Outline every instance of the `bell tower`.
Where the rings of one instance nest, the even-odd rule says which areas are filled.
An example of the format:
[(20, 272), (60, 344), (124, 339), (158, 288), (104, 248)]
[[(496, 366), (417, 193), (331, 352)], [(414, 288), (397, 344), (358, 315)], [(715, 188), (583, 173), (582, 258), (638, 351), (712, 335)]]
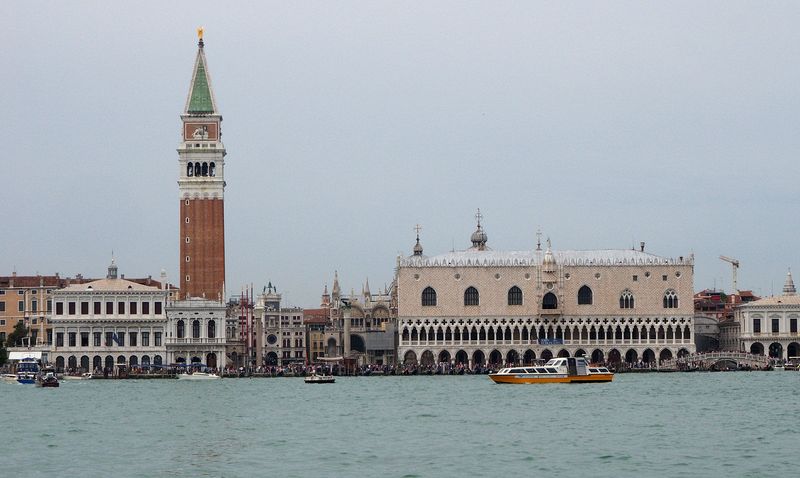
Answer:
[(198, 31), (198, 49), (185, 108), (181, 118), (182, 123), (181, 142), (177, 150), (179, 155), (180, 241), (180, 298), (203, 297), (212, 300), (224, 300), (225, 265), (224, 210), (224, 159), (226, 155), (225, 147), (221, 140), (221, 127), (222, 118), (217, 108), (208, 71), (204, 50), (203, 31), (201, 27)]

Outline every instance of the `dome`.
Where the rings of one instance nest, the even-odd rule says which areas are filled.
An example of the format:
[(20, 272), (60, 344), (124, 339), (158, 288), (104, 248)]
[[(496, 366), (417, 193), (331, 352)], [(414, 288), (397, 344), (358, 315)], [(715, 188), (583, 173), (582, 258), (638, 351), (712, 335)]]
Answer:
[(471, 236), (471, 241), (474, 247), (481, 249), (485, 247), (487, 240), (488, 242), (488, 237), (486, 233), (482, 229), (482, 228), (479, 224), (475, 232)]

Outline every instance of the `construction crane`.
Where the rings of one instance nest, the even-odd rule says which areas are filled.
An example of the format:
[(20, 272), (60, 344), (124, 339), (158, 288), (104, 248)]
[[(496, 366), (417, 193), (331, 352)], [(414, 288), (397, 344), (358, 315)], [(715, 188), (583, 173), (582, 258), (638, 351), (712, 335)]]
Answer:
[(733, 294), (738, 294), (737, 271), (740, 265), (739, 259), (736, 259), (721, 255), (719, 258), (724, 261), (730, 263), (732, 267)]

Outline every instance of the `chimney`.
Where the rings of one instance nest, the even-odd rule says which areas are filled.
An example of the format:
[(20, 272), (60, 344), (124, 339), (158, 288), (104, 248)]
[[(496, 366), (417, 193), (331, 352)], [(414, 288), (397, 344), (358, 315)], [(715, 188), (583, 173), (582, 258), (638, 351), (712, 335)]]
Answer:
[(646, 242), (642, 241), (640, 243), (640, 251), (643, 252), (644, 252), (645, 248), (645, 243)]

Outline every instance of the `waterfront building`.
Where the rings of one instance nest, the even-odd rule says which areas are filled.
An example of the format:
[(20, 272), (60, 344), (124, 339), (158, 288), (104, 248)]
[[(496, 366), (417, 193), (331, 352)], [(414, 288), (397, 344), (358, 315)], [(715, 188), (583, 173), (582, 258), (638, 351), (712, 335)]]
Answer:
[[(306, 355), (311, 363), (316, 362), (318, 358), (326, 356), (326, 341), (327, 343), (326, 329), (330, 323), (330, 304), (323, 301), (320, 308), (312, 309), (303, 309), (303, 320), (306, 330)], [(327, 286), (323, 295), (327, 295)]]
[(767, 354), (774, 359), (787, 360), (791, 357), (800, 357), (800, 334), (798, 334), (798, 322), (800, 318), (800, 296), (797, 295), (791, 272), (788, 272), (781, 295), (763, 298), (736, 307), (735, 321), (738, 325), (739, 333), (739, 350), (761, 355)]
[(14, 273), (10, 276), (0, 276), (0, 342), (4, 341), (7, 335), (11, 333), (18, 322), (22, 321), (29, 329), (28, 346), (42, 346), (51, 342), (52, 328), (47, 319), (52, 310), (52, 291), (74, 284), (81, 283), (88, 281), (79, 275), (74, 279), (68, 278), (61, 278), (58, 273), (51, 276), (21, 276)]
[(291, 363), (306, 363), (306, 329), (303, 319), (303, 309), (296, 307), (281, 307), (282, 296), (270, 282), (263, 292), (256, 298), (254, 313), (258, 330), (264, 331), (257, 333), (257, 348), (260, 352), (259, 356), (265, 365), (287, 365)]
[(163, 271), (161, 283), (152, 280), (152, 286), (118, 277), (118, 269), (113, 259), (106, 278), (83, 283), (74, 284), (52, 291), (53, 310), (49, 318), (53, 331), (53, 339), (49, 352), (49, 361), (55, 364), (57, 369), (88, 372), (103, 369), (111, 373), (119, 366), (142, 367), (165, 364), (166, 348), (164, 338), (166, 321), (165, 306), (172, 291), (167, 288)]
[(645, 252), (643, 242), (639, 250), (552, 250), (549, 239), (545, 251), (539, 242), (535, 249), (519, 251), (493, 251), (488, 246), (488, 237), (481, 224), (479, 212), (477, 229), (472, 235), (470, 249), (431, 256), (424, 256), (418, 233), (412, 256), (398, 257), (397, 280), (399, 344), (398, 357), (405, 363), (443, 363), (473, 365), (479, 364), (526, 363), (555, 356), (586, 355), (594, 362), (655, 362), (693, 353), (693, 257), (666, 258)]
[(182, 365), (201, 364), (211, 368), (223, 368), (226, 364), (226, 304), (222, 302), (198, 297), (194, 297), (183, 300), (171, 301), (166, 308), (166, 313), (168, 321), (166, 333), (166, 346), (168, 363)]

